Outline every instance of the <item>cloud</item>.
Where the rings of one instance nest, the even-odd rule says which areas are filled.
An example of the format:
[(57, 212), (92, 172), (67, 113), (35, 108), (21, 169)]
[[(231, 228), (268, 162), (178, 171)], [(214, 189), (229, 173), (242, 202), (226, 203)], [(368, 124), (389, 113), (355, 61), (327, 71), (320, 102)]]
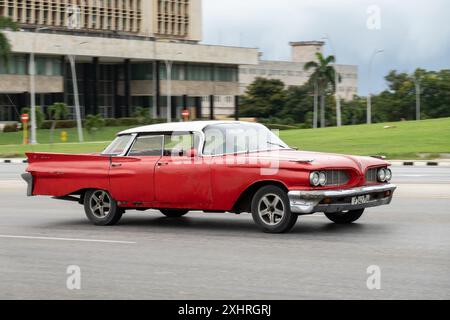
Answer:
[[(433, 69), (450, 68), (450, 25), (447, 21), (447, 16), (450, 11), (450, 2), (446, 0), (405, 0), (401, 1), (385, 0), (372, 1), (364, 0), (276, 0), (204, 0), (204, 42), (218, 44), (258, 47), (263, 51), (265, 59), (288, 60), (290, 53), (288, 41), (311, 40), (319, 40), (327, 34), (332, 39), (339, 63), (358, 64), (360, 71), (360, 94), (367, 94), (369, 86), (368, 65), (373, 51), (381, 47), (386, 53), (377, 57), (374, 63), (374, 70), (371, 82), (375, 92), (385, 89), (384, 76), (392, 69), (403, 71), (411, 71), (418, 67)], [(371, 30), (367, 28), (368, 7), (374, 5), (380, 9), (381, 29)], [(327, 46), (326, 53), (331, 54), (331, 49)]]

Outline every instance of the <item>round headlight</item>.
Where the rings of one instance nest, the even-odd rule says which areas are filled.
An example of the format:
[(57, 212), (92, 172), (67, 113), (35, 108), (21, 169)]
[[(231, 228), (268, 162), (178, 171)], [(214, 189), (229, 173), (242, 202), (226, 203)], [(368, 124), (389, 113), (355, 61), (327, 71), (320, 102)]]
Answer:
[(311, 185), (316, 187), (319, 186), (320, 182), (320, 174), (317, 172), (312, 172), (310, 175), (310, 181)]
[(319, 177), (319, 183), (321, 186), (325, 186), (327, 182), (327, 176), (325, 172), (320, 172)]
[(386, 174), (385, 181), (391, 181), (392, 179), (392, 171), (389, 169), (385, 169)]
[(379, 169), (378, 172), (377, 177), (379, 182), (385, 182), (386, 180), (386, 171), (383, 167), (383, 169)]

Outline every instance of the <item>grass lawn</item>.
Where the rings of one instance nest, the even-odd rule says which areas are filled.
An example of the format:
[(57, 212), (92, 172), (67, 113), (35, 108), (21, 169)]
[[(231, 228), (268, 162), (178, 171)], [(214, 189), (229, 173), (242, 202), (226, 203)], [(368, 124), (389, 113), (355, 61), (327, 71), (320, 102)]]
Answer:
[[(429, 154), (429, 158), (435, 157), (439, 154), (446, 153), (450, 154), (450, 118), (429, 120), (417, 122), (401, 122), (382, 124), (350, 126), (335, 128), (280, 131), (281, 138), (292, 147), (297, 147), (303, 150), (318, 151), (362, 155), (385, 155), (390, 159), (420, 159), (419, 154)], [(87, 153), (98, 152), (104, 149), (117, 133), (125, 129), (125, 127), (117, 127), (113, 128), (105, 128), (94, 136), (85, 133), (86, 144), (76, 144), (77, 138), (76, 129), (67, 129), (69, 141), (64, 144), (58, 143), (61, 130), (55, 130), (55, 145), (48, 144), (50, 137), (50, 130), (38, 130), (38, 140), (40, 144), (36, 146), (21, 146), (22, 133), (0, 133), (0, 157), (23, 157), (25, 152), (33, 151), (38, 152)], [(387, 125), (395, 127), (390, 129), (383, 129)]]
[[(312, 130), (296, 130), (282, 131), (280, 135), (283, 140), (291, 146), (306, 150), (341, 153), (360, 155), (384, 155), (391, 159), (420, 159), (419, 154), (430, 154), (429, 158), (435, 157), (439, 154), (446, 153), (450, 153), (450, 118), (432, 120), (403, 122), (380, 124), (351, 126), (347, 126), (339, 128), (331, 128)], [(395, 126), (391, 129), (384, 129), (385, 126)]]

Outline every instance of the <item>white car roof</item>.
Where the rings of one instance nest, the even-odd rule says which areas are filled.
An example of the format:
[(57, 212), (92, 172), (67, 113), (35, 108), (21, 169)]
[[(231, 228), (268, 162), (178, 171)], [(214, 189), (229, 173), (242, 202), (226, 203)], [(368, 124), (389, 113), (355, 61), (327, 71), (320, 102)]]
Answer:
[(224, 124), (251, 124), (261, 126), (260, 124), (254, 123), (234, 121), (196, 121), (192, 122), (179, 122), (158, 124), (140, 127), (135, 128), (123, 131), (118, 134), (119, 135), (131, 134), (146, 133), (175, 132), (201, 132), (207, 127), (211, 125)]

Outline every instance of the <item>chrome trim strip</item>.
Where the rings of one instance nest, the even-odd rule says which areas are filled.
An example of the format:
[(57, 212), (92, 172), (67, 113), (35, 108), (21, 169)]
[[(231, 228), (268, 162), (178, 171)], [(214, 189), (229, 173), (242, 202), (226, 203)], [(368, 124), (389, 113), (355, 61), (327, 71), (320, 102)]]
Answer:
[[(338, 190), (304, 191), (292, 191), (288, 193), (291, 206), (291, 211), (298, 214), (311, 214), (317, 212), (334, 212), (359, 209), (384, 205), (388, 204), (391, 202), (393, 194), (397, 187), (396, 185), (392, 184), (385, 184), (387, 185), (367, 186), (350, 189)], [(352, 205), (351, 203), (335, 204), (326, 205), (319, 203), (325, 198), (337, 198), (350, 197), (375, 193), (385, 192), (386, 191), (391, 191), (392, 195), (387, 198), (373, 200), (365, 204), (357, 205)]]

